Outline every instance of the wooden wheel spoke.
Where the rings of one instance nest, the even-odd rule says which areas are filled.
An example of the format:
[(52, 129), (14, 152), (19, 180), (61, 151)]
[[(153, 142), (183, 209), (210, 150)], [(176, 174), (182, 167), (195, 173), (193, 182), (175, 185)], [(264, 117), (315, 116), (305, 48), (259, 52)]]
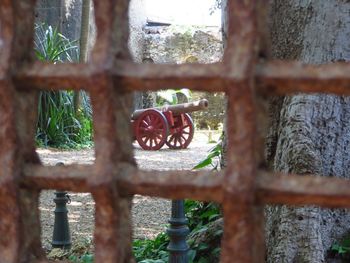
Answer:
[(174, 142), (175, 137), (176, 136), (172, 135), (171, 134), (169, 142), (170, 144), (173, 140)]
[(146, 137), (146, 141), (145, 139), (144, 142), (146, 145), (150, 139), (148, 136), (144, 136)]
[(155, 121), (154, 125), (158, 127), (161, 126), (163, 126), (162, 123), (161, 119), (157, 118)]

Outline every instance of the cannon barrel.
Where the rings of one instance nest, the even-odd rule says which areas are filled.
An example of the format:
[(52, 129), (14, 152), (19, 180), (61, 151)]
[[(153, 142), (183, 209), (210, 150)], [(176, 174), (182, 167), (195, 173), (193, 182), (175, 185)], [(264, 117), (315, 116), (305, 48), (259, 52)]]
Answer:
[(172, 105), (167, 105), (160, 107), (144, 109), (137, 110), (132, 114), (131, 119), (136, 121), (138, 117), (145, 111), (151, 109), (155, 109), (164, 112), (170, 111), (175, 115), (202, 110), (208, 107), (209, 103), (206, 99), (202, 99), (197, 101), (187, 103)]

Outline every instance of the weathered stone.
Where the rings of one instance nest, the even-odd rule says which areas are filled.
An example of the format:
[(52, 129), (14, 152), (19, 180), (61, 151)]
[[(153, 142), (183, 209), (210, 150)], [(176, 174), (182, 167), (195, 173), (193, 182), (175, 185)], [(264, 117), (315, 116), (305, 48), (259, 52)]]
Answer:
[[(219, 27), (177, 26), (161, 26), (153, 27), (149, 26), (144, 29), (145, 33), (144, 58), (151, 59), (156, 63), (165, 64), (200, 63), (212, 63), (220, 61), (223, 53), (222, 39)], [(209, 101), (209, 108), (204, 112), (196, 112), (191, 114), (195, 122), (200, 128), (211, 129), (217, 129), (220, 123), (223, 123), (223, 118), (225, 110), (224, 95), (223, 93), (194, 92), (193, 97), (194, 100), (205, 98)], [(168, 87), (171, 88), (185, 88), (183, 87)]]

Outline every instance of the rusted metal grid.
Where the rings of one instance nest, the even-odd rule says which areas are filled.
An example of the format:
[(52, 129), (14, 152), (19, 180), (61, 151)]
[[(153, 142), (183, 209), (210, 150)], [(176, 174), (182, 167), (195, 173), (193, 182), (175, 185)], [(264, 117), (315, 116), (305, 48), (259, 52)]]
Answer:
[[(300, 92), (325, 92), (350, 95), (350, 66), (342, 63), (320, 66), (307, 66), (294, 62), (281, 62), (258, 59), (258, 55), (264, 52), (264, 5), (258, 6), (261, 1), (249, 0), (230, 0), (227, 9), (229, 16), (228, 39), (223, 62), (210, 65), (140, 65), (132, 63), (127, 50), (128, 28), (127, 12), (128, 0), (94, 0), (98, 36), (91, 63), (80, 65), (50, 65), (34, 62), (32, 55), (32, 43), (35, 0), (0, 0), (0, 7), (0, 176), (0, 262), (47, 262), (40, 242), (40, 225), (38, 207), (38, 197), (41, 189), (58, 189), (81, 192), (91, 192), (96, 203), (95, 230), (94, 237), (96, 262), (131, 262), (131, 226), (130, 209), (132, 194), (140, 194), (174, 199), (187, 198), (202, 200), (211, 200), (222, 204), (224, 212), (224, 233), (221, 262), (263, 262), (264, 255), (263, 214), (263, 205), (267, 203), (296, 205), (311, 204), (332, 207), (350, 207), (350, 182), (334, 178), (273, 174), (258, 168), (254, 152), (256, 138), (256, 105), (257, 97)], [(163, 172), (150, 172), (137, 169), (133, 160), (127, 106), (131, 91), (154, 90), (174, 85), (185, 86), (193, 90), (218, 91), (226, 92), (228, 99), (228, 134), (230, 138), (228, 150), (228, 168), (219, 175), (208, 172), (171, 171)], [(95, 143), (96, 162), (92, 165), (79, 165), (47, 167), (42, 166), (36, 153), (34, 143), (37, 92), (41, 89), (84, 89), (90, 92), (94, 109)]]

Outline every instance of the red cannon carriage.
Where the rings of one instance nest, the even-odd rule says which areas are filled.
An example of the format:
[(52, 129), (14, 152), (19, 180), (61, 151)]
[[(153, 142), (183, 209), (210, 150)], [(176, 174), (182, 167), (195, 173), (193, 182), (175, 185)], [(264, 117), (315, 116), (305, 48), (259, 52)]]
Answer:
[(173, 105), (167, 105), (162, 107), (137, 110), (132, 114), (131, 119), (132, 127), (133, 125), (134, 138), (144, 150), (158, 150), (165, 144), (172, 149), (183, 149), (187, 148), (193, 138), (194, 131), (194, 127), (192, 119), (188, 113), (190, 112), (202, 110), (208, 107), (208, 101), (204, 99), (195, 102)]

